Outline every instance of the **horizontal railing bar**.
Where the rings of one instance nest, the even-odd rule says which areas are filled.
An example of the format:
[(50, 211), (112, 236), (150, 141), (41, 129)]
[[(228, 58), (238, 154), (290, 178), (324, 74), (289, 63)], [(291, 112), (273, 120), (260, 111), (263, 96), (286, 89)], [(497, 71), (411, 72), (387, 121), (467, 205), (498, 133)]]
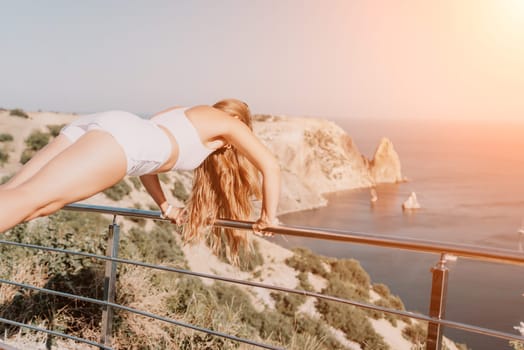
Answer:
[[(48, 294), (69, 298), (74, 300), (78, 300), (88, 302), (99, 305), (112, 307), (127, 311), (136, 314), (162, 321), (175, 325), (180, 326), (231, 340), (244, 343), (262, 348), (274, 350), (283, 350), (282, 348), (260, 343), (247, 339), (204, 328), (189, 324), (169, 318), (163, 317), (155, 314), (114, 303), (101, 300), (48, 289), (17, 282), (3, 279), (0, 278), (0, 283), (7, 284)], [(98, 343), (89, 343), (92, 345), (98, 345)]]
[(164, 219), (160, 217), (160, 211), (144, 210), (142, 209), (126, 208), (87, 204), (77, 203), (73, 203), (63, 207), (62, 209), (67, 210), (74, 211), (89, 212), (114, 215), (144, 218), (165, 221), (169, 221), (169, 219)]
[(10, 324), (10, 325), (29, 329), (38, 332), (43, 332), (51, 335), (65, 338), (94, 346), (107, 350), (113, 350), (111, 348), (99, 343), (82, 338), (77, 337), (54, 331), (43, 328), (38, 327), (23, 323), (18, 322), (0, 317), (0, 323)]
[(81, 256), (90, 258), (94, 258), (104, 260), (110, 260), (113, 258), (106, 256), (89, 253), (78, 251), (74, 251), (58, 248), (42, 246), (26, 243), (21, 243), (12, 241), (4, 240), (0, 240), (0, 244), (2, 244), (20, 247), (39, 250), (62, 253)]
[[(354, 243), (393, 248), (429, 253), (442, 254), (451, 254), (463, 257), (475, 259), (521, 265), (524, 264), (524, 254), (511, 250), (462, 244), (449, 243), (438, 241), (416, 239), (405, 237), (381, 235), (349, 231), (318, 229), (297, 226), (279, 225), (281, 226), (269, 227), (267, 231), (278, 234), (350, 243)], [(215, 224), (223, 227), (249, 229), (253, 223), (251, 222), (239, 222), (230, 220), (220, 219), (215, 222)]]
[(0, 278), (0, 283), (6, 284), (22, 288), (33, 290), (39, 292), (73, 299), (75, 300), (87, 302), (103, 306), (107, 306), (110, 304), (105, 301), (93, 298), (81, 296), (49, 289), (30, 285), (14, 281), (4, 279)]
[[(357, 232), (284, 225), (268, 227), (267, 231), (279, 234), (301, 237), (378, 246), (430, 253), (441, 254), (447, 253), (463, 257), (520, 265), (524, 264), (524, 255), (515, 251), (495, 248), (417, 239), (397, 236), (388, 236)], [(159, 211), (151, 211), (74, 203), (63, 208), (68, 210), (85, 211), (108, 214), (147, 218), (161, 220)], [(216, 226), (251, 230), (254, 222), (219, 219), (214, 222)]]

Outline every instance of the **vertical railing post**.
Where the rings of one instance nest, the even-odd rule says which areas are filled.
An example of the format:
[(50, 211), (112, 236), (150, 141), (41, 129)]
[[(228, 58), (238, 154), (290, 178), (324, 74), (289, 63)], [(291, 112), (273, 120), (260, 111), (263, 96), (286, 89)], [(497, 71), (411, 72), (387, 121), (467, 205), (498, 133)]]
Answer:
[[(445, 310), (447, 294), (448, 276), (448, 269), (446, 266), (446, 255), (441, 253), (440, 261), (431, 269), (432, 275), (432, 283), (430, 304), (429, 311), (429, 316), (434, 318), (441, 319), (445, 316)], [(441, 350), (442, 345), (443, 327), (439, 324), (429, 322), (428, 327), (426, 347), (426, 350)]]
[[(115, 261), (107, 260), (105, 266), (104, 289), (103, 301), (114, 303), (115, 299), (116, 276), (117, 268), (117, 264)], [(103, 309), (102, 316), (101, 343), (111, 348), (111, 344), (113, 311), (110, 306), (105, 306)], [(116, 258), (118, 256), (119, 238), (119, 226), (116, 222), (116, 214), (113, 219), (113, 223), (109, 225), (108, 234), (108, 243), (106, 253), (108, 257)]]

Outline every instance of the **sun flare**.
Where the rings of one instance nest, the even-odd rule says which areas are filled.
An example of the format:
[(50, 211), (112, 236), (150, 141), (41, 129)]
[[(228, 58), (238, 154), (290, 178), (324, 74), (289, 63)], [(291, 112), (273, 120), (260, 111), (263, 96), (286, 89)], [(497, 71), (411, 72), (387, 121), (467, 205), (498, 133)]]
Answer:
[(506, 16), (510, 20), (514, 21), (522, 26), (519, 28), (524, 31), (524, 0), (501, 0), (496, 2), (502, 10), (502, 15)]

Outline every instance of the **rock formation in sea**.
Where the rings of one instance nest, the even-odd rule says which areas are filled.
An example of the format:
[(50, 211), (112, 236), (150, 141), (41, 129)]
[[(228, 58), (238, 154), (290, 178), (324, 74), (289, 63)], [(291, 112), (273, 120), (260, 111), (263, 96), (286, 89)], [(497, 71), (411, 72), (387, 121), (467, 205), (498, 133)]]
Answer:
[(393, 146), (392, 142), (386, 138), (382, 138), (378, 146), (373, 158), (370, 163), (370, 171), (372, 177), (376, 183), (393, 183), (403, 181), (401, 170), (401, 166), (399, 157)]
[(418, 203), (417, 197), (415, 192), (411, 192), (410, 196), (408, 198), (404, 203), (403, 201), (402, 208), (405, 210), (409, 210), (418, 209), (421, 207), (419, 201)]

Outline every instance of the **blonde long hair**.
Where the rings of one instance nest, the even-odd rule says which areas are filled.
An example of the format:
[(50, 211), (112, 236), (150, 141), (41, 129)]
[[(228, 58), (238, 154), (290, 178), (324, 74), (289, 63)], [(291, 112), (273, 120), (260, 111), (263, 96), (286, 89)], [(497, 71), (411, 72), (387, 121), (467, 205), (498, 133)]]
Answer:
[[(212, 226), (217, 218), (240, 220), (249, 219), (252, 211), (252, 198), (260, 198), (261, 194), (260, 183), (257, 169), (242, 155), (234, 147), (226, 146), (212, 153), (194, 172), (192, 193), (188, 205), (188, 221), (184, 227), (183, 237), (186, 242), (198, 240), (205, 236), (207, 242), (217, 255), (225, 248), (225, 254), (232, 262), (238, 262), (238, 254), (249, 247), (245, 231)], [(224, 99), (212, 106), (238, 118), (252, 130), (251, 116), (248, 106), (244, 102), (234, 99)]]

